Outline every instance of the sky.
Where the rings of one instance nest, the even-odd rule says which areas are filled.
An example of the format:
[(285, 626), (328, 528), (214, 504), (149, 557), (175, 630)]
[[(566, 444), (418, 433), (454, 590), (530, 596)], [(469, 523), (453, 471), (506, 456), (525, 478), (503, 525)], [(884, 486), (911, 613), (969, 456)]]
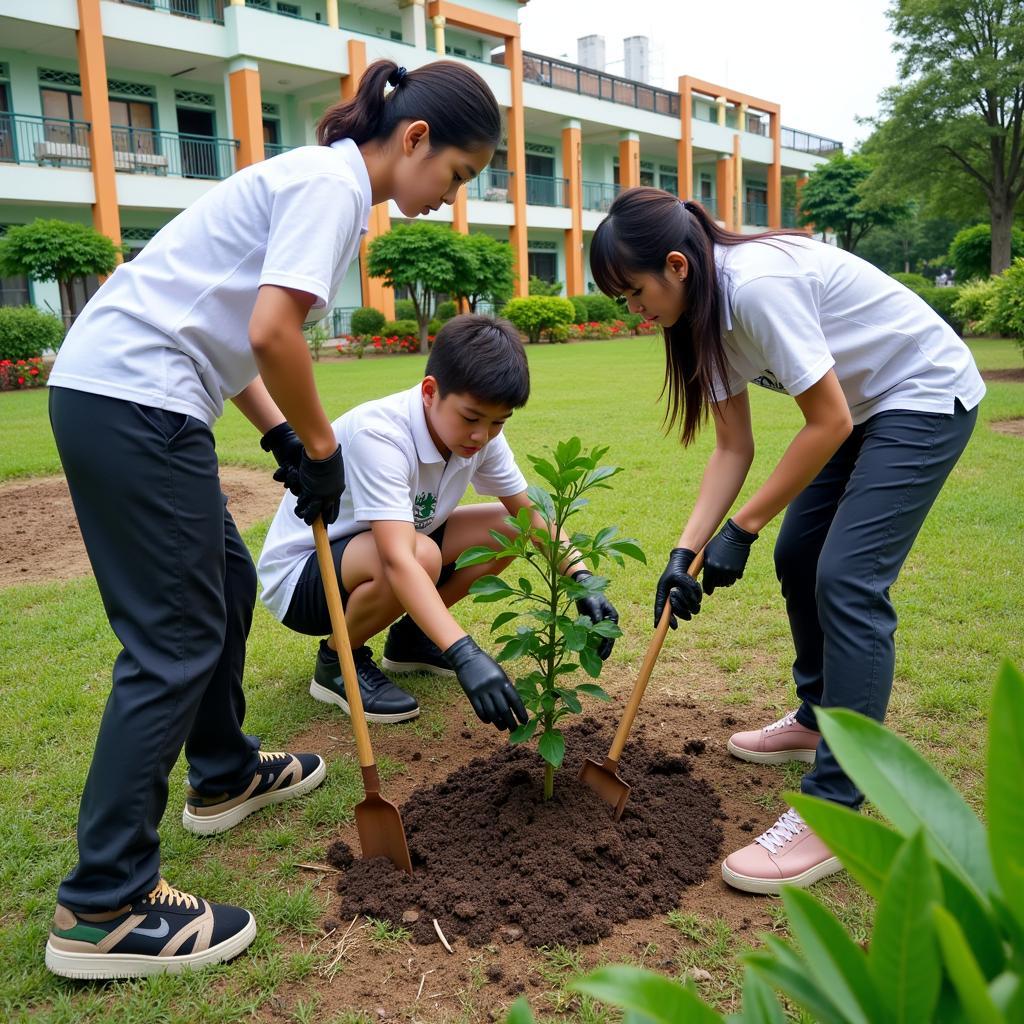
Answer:
[(524, 50), (577, 61), (577, 36), (593, 33), (605, 36), (607, 71), (623, 75), (623, 37), (649, 35), (652, 48), (652, 84), (676, 90), (678, 75), (687, 74), (781, 104), (783, 125), (842, 141), (848, 151), (871, 132), (855, 119), (877, 114), (879, 92), (897, 81), (897, 62), (885, 13), (890, 0), (706, 0), (700, 4), (687, 0), (532, 0), (519, 12)]

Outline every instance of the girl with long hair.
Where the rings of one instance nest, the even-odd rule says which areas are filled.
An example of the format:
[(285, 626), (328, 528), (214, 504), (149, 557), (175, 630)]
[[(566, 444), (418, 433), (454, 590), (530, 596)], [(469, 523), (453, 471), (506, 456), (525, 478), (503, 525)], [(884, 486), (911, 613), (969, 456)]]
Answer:
[(261, 806), (307, 793), (325, 778), (325, 764), (317, 754), (270, 753), (244, 731), (243, 668), (256, 591), (256, 570), (221, 495), (212, 426), (230, 399), (262, 435), (261, 446), (279, 462), (275, 477), (297, 496), (295, 513), (308, 524), (336, 519), (344, 481), (341, 451), (317, 392), (303, 323), (328, 311), (366, 232), (371, 206), (393, 200), (408, 218), (454, 202), (459, 187), (486, 167), (501, 136), (500, 108), (482, 78), (460, 63), (440, 61), (409, 71), (386, 59), (368, 67), (353, 98), (329, 109), (318, 126), (317, 141), (244, 169), (220, 183), (167, 224), (134, 260), (119, 267), (91, 300), (64, 341), (49, 382), (51, 424), (108, 620), (121, 645), (79, 813), (77, 864), (61, 885), (45, 961), (55, 973), (79, 978), (114, 978), (158, 973), (227, 960), (249, 946), (257, 930), (251, 913), (174, 889), (161, 878), (158, 827), (167, 802), (169, 773), (184, 745), (190, 785), (181, 820), (186, 828), (204, 836), (230, 828)]
[[(802, 781), (802, 791), (857, 809), (863, 798), (816, 730), (816, 708), (847, 707), (882, 721), (893, 683), (896, 618), (889, 594), (922, 524), (971, 435), (985, 387), (966, 344), (919, 297), (857, 256), (793, 231), (744, 235), (724, 230), (696, 203), (653, 188), (633, 188), (618, 195), (592, 241), (591, 264), (597, 286), (664, 328), (666, 419), (687, 446), (710, 418), (716, 441), (690, 514), (655, 591), (655, 624), (668, 603), (673, 617), (688, 619), (700, 610), (701, 596), (739, 581), (759, 531), (786, 509), (773, 554), (795, 648), (793, 674), (799, 706), (778, 721), (731, 736), (728, 749), (737, 758), (764, 765), (800, 760), (813, 765)], [(777, 893), (781, 884), (807, 885), (840, 869), (839, 862), (791, 807), (754, 842), (727, 857), (721, 866), (726, 883), (749, 892)], [(727, 519), (753, 461), (754, 437), (747, 391), (750, 382), (794, 399), (805, 421), (764, 483)], [(686, 571), (699, 549), (706, 544), (703, 589)]]

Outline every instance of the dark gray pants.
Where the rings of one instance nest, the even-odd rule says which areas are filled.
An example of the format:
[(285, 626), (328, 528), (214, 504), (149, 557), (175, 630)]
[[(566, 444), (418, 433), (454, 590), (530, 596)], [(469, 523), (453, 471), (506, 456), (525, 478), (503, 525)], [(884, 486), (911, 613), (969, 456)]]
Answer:
[(114, 664), (112, 689), (106, 705), (80, 807), (78, 826), (78, 864), (60, 886), (59, 902), (84, 913), (118, 908), (151, 890), (160, 879), (158, 827), (168, 799), (168, 776), (184, 744), (191, 786), (213, 795), (246, 783), (256, 771), (258, 742), (241, 731), (246, 706), (242, 686), (246, 642), (256, 595), (256, 572), (228, 510), (220, 487), (213, 435), (204, 423), (189, 416), (63, 388), (50, 391), (50, 420), (84, 540), (110, 625), (123, 647)]
[[(884, 719), (894, 676), (896, 615), (888, 595), (929, 511), (969, 439), (977, 417), (977, 408), (968, 412), (957, 401), (953, 415), (898, 411), (882, 412), (857, 427), (815, 479), (788, 508), (775, 547), (775, 566), (785, 600), (796, 653), (792, 671), (801, 703), (796, 718), (807, 728), (816, 728), (815, 709), (838, 707), (856, 710), (880, 722)], [(856, 808), (864, 798), (822, 740), (819, 744), (815, 766), (802, 780), (802, 792)]]

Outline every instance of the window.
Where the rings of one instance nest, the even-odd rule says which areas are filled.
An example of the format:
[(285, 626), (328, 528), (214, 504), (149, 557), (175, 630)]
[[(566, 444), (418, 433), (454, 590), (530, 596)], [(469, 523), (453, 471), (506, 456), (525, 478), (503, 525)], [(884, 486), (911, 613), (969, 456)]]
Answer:
[(531, 277), (535, 276), (549, 283), (557, 281), (557, 252), (541, 252), (529, 251), (528, 256), (528, 272)]
[(279, 144), (280, 137), (279, 132), (279, 123), (276, 119), (263, 118), (263, 140), (265, 145), (270, 145), (275, 146)]
[(676, 195), (678, 194), (678, 175), (673, 173), (660, 172), (660, 187), (664, 190)]
[(654, 172), (651, 170), (642, 170), (640, 172), (639, 181), (641, 186), (650, 187), (654, 187), (655, 183), (654, 176)]
[(298, 4), (278, 2), (276, 6), (277, 12), (282, 15), (294, 18), (302, 18), (301, 9)]
[(16, 160), (15, 143), (15, 124), (9, 100), (7, 83), (0, 83), (0, 162), (12, 162)]
[(555, 165), (553, 157), (527, 153), (525, 157), (525, 162), (526, 174), (543, 177), (554, 177), (554, 167)]
[(713, 207), (713, 199), (714, 193), (711, 175), (707, 173), (701, 173), (699, 187), (699, 201), (706, 207)]
[(114, 148), (121, 152), (154, 154), (155, 150), (153, 130), (155, 126), (154, 105), (144, 102), (110, 99), (108, 103), (110, 112)]

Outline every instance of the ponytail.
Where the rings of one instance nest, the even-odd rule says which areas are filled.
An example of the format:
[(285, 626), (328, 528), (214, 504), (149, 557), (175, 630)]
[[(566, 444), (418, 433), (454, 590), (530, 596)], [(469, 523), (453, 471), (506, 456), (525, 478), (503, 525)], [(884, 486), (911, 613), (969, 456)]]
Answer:
[(630, 291), (630, 276), (639, 273), (663, 274), (668, 253), (679, 250), (687, 259), (689, 268), (686, 283), (687, 309), (675, 324), (663, 326), (666, 364), (662, 395), (667, 395), (666, 430), (679, 426), (682, 445), (690, 445), (709, 414), (716, 389), (727, 381), (721, 319), (723, 297), (718, 284), (714, 248), (790, 235), (806, 236), (797, 231), (769, 231), (748, 235), (722, 229), (698, 202), (680, 200), (668, 192), (648, 187), (626, 189), (618, 195), (594, 235), (591, 246), (591, 268), (596, 283), (603, 293), (615, 297)]
[[(358, 144), (389, 137), (397, 125), (404, 121), (424, 120), (429, 126), (432, 150), (452, 146), (470, 151), (499, 144), (502, 132), (500, 109), (488, 85), (474, 70), (454, 61), (435, 61), (408, 72), (391, 60), (382, 59), (371, 64), (362, 75), (355, 97), (328, 108), (317, 126), (318, 144), (327, 145), (346, 137)], [(391, 92), (384, 93), (387, 85), (392, 86)]]

